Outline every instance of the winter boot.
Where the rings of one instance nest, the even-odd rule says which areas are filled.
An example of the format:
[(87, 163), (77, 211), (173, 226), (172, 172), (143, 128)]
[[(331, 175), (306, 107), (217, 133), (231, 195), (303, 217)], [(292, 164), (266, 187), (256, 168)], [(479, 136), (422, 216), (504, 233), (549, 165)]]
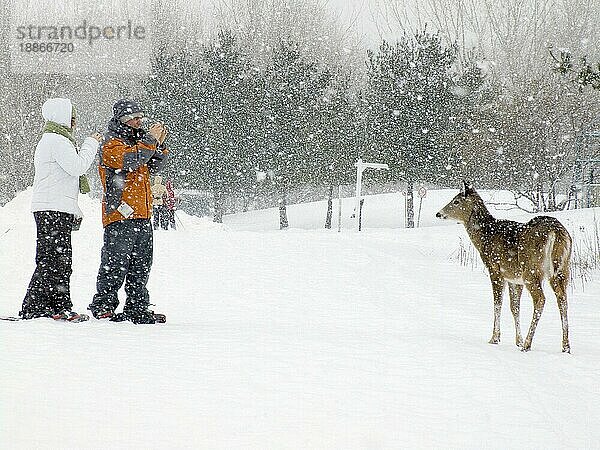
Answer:
[(108, 307), (95, 307), (91, 305), (87, 307), (91, 312), (94, 317), (95, 318), (99, 320), (106, 319), (112, 320), (112, 319), (115, 315), (115, 311)]
[(100, 320), (105, 319), (113, 320), (111, 319), (115, 316), (115, 312), (110, 310), (100, 310), (98, 311), (91, 312), (96, 319)]

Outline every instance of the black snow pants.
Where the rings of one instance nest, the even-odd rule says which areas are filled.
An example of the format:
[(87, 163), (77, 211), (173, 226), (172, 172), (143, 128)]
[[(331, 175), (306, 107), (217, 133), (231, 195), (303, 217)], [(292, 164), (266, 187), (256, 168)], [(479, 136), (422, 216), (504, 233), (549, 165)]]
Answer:
[(153, 226), (154, 230), (158, 230), (161, 220), (161, 206), (154, 206), (152, 215), (153, 217)]
[(154, 230), (156, 230), (160, 227), (165, 230), (168, 230), (169, 220), (168, 213), (168, 209), (163, 205), (153, 207), (153, 220)]
[(72, 214), (55, 211), (39, 211), (33, 213), (37, 229), (36, 258), (36, 267), (30, 282), (19, 314), (25, 318), (30, 318), (50, 316), (65, 310), (71, 310), (72, 306), (70, 295), (70, 277), (72, 273), (72, 252), (71, 235), (74, 218)]
[(118, 292), (125, 281), (126, 302), (124, 308), (124, 313), (132, 313), (147, 310), (149, 305), (149, 296), (146, 286), (149, 276), (153, 258), (153, 229), (150, 219), (128, 219), (108, 224), (104, 230), (104, 242), (101, 254), (101, 262), (97, 278), (97, 292), (88, 308), (95, 315), (106, 311), (114, 312), (119, 305)]

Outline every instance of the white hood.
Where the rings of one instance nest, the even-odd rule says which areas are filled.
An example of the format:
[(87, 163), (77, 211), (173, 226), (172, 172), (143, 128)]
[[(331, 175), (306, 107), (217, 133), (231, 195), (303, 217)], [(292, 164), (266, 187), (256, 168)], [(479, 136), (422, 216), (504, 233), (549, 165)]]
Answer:
[(42, 115), (45, 120), (52, 121), (70, 128), (71, 127), (72, 109), (72, 104), (69, 99), (61, 98), (53, 98), (46, 100), (42, 107)]

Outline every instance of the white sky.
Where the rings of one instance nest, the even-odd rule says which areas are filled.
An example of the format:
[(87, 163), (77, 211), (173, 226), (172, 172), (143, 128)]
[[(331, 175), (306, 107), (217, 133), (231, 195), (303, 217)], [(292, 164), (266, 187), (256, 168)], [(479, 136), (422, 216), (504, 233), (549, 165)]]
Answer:
[[(416, 17), (416, 12), (418, 3), (413, 0), (329, 0), (329, 4), (332, 10), (339, 15), (340, 19), (344, 22), (353, 23), (358, 33), (362, 34), (368, 43), (378, 43), (381, 37), (385, 37), (389, 38), (391, 33), (387, 23), (386, 16), (389, 12), (392, 4), (400, 11), (402, 11), (412, 18)], [(388, 16), (389, 23), (394, 29), (395, 33), (399, 32), (397, 27), (398, 23), (394, 18)]]
[[(390, 37), (389, 29), (385, 30), (386, 24), (385, 11), (393, 5), (401, 10), (409, 11), (409, 15), (414, 16), (415, 6), (419, 4), (417, 0), (322, 0), (323, 4), (327, 4), (333, 16), (338, 18), (340, 23), (345, 23), (355, 29), (358, 34), (364, 38), (367, 44), (379, 42), (382, 36)], [(210, 21), (212, 6), (221, 4), (221, 0), (174, 0), (177, 9), (191, 12), (187, 17), (192, 17), (200, 12), (205, 14), (206, 20)], [(398, 24), (390, 19), (392, 24)], [(397, 26), (394, 32), (398, 32)]]

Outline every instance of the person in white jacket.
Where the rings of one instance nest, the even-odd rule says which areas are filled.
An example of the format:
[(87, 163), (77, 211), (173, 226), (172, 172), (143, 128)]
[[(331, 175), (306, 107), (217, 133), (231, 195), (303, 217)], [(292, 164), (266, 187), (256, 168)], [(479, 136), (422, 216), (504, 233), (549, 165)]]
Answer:
[(24, 319), (44, 317), (75, 322), (87, 320), (87, 316), (73, 311), (70, 295), (70, 278), (72, 271), (72, 259), (71, 232), (75, 221), (83, 216), (77, 200), (80, 189), (80, 177), (88, 170), (96, 155), (102, 136), (97, 132), (86, 139), (78, 152), (73, 136), (73, 129), (75, 125), (75, 110), (70, 100), (63, 98), (50, 98), (42, 105), (42, 116), (46, 121), (41, 139), (36, 147), (34, 158), (35, 173), (31, 207), (37, 227), (36, 267), (28, 287), (19, 315)]

